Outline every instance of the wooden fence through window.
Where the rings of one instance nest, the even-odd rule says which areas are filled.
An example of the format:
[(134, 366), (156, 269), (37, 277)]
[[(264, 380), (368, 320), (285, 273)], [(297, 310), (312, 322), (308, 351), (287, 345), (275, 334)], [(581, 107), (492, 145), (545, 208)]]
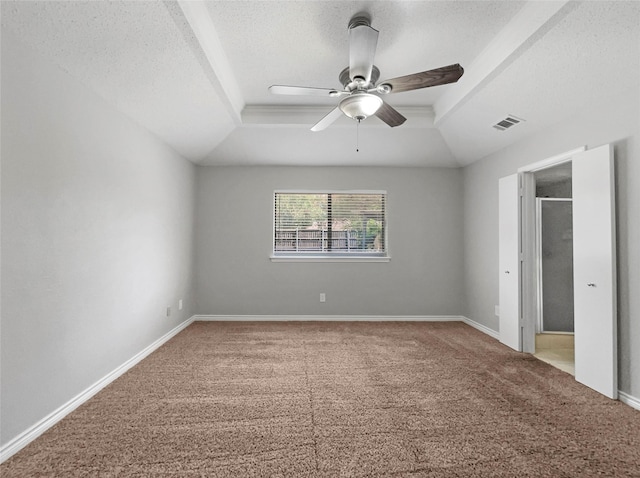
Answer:
[[(362, 234), (351, 230), (340, 231), (332, 230), (331, 244), (330, 248), (327, 230), (315, 230), (297, 229), (295, 230), (275, 230), (274, 251), (279, 252), (291, 252), (338, 251), (343, 252), (365, 250), (367, 249), (367, 238)], [(370, 244), (373, 245), (373, 237)]]

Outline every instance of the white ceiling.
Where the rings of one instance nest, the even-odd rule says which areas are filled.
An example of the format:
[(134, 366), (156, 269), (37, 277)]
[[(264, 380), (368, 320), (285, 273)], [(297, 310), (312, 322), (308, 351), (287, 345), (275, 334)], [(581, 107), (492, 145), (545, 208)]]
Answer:
[[(201, 164), (456, 166), (469, 164), (518, 140), (572, 116), (589, 101), (640, 86), (640, 2), (490, 1), (164, 1), (99, 1), (2, 2), (2, 29), (6, 28), (152, 132), (191, 161)], [(338, 74), (348, 63), (348, 19), (357, 13), (366, 12), (380, 33), (375, 63), (381, 71), (382, 80), (459, 62), (466, 70), (459, 83), (392, 95), (384, 98), (409, 119), (402, 127), (390, 128), (374, 117), (363, 122), (357, 132), (355, 122), (343, 118), (323, 132), (313, 133), (308, 129), (337, 104), (332, 98), (275, 96), (268, 93), (270, 84), (339, 88)], [(503, 133), (491, 126), (510, 113), (527, 121)]]

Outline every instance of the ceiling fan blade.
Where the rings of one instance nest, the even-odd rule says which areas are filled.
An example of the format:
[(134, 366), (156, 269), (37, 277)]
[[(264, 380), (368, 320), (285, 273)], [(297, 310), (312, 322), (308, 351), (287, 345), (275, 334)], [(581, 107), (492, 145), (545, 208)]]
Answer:
[(463, 75), (464, 69), (458, 64), (448, 66), (396, 78), (380, 82), (380, 85), (391, 85), (391, 93), (401, 92), (457, 82), (459, 78)]
[(317, 132), (325, 129), (335, 121), (343, 114), (339, 107), (336, 107), (311, 128), (311, 131)]
[(349, 29), (349, 75), (352, 81), (357, 77), (363, 77), (366, 85), (370, 84), (371, 75), (376, 49), (379, 32), (366, 24), (361, 23)]
[(312, 96), (324, 96), (328, 97), (333, 95), (330, 94), (334, 91), (336, 96), (339, 93), (334, 89), (307, 87), (290, 86), (280, 85), (273, 85), (269, 87), (269, 91), (273, 94), (281, 95)]
[(384, 101), (383, 104), (374, 115), (390, 126), (393, 127), (401, 125), (406, 121), (406, 118), (391, 106)]

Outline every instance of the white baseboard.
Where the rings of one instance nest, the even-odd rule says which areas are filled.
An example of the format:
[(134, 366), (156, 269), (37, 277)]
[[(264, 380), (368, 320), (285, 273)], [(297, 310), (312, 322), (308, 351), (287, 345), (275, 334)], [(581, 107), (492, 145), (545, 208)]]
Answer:
[(464, 321), (462, 316), (393, 316), (371, 315), (194, 315), (194, 321), (347, 321), (422, 321), (426, 322), (459, 321)]
[(640, 410), (640, 399), (621, 391), (618, 391), (618, 399), (623, 403), (637, 410)]
[(115, 380), (189, 325), (195, 320), (193, 316), (171, 330), (121, 365), (109, 373), (76, 396), (4, 445), (0, 449), (0, 463), (5, 461), (39, 436), (97, 393), (106, 386)]
[(483, 325), (464, 316), (453, 315), (441, 316), (416, 316), (418, 315), (407, 316), (357, 315), (194, 315), (194, 321), (411, 321), (434, 322), (443, 322), (460, 321), (488, 335), (499, 341), (499, 333)]
[(497, 340), (499, 340), (499, 332), (492, 329), (486, 326), (466, 317), (462, 316), (461, 320), (468, 325), (488, 335)]

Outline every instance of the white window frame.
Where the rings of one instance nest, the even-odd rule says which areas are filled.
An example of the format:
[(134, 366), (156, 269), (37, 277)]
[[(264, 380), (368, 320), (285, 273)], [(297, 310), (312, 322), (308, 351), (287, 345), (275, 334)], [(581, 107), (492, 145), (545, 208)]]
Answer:
[[(272, 219), (271, 248), (270, 261), (275, 262), (357, 262), (361, 263), (366, 262), (374, 262), (381, 263), (390, 261), (388, 237), (388, 193), (384, 190), (341, 190), (329, 189), (313, 190), (291, 189), (279, 189), (274, 191), (271, 200)], [(277, 252), (273, 250), (276, 231), (275, 219), (275, 199), (277, 194), (358, 194), (385, 195), (385, 219), (384, 236), (385, 252), (370, 253), (328, 252), (309, 253), (305, 254), (286, 252)]]

